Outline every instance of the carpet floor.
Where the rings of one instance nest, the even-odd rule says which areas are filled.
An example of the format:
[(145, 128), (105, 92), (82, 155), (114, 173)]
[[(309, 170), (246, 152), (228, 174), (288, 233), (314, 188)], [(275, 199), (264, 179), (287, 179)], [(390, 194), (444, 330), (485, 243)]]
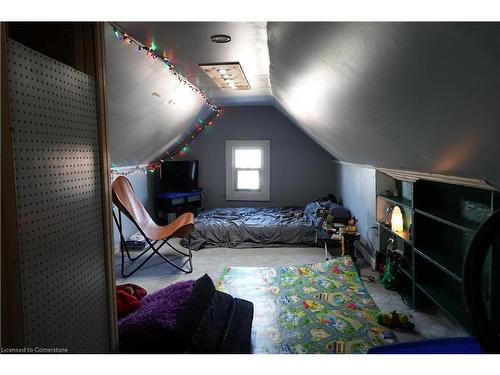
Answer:
[[(214, 281), (218, 280), (225, 266), (266, 267), (273, 267), (314, 263), (324, 261), (325, 257), (323, 248), (315, 247), (277, 247), (271, 248), (234, 249), (224, 248), (203, 249), (193, 252), (193, 272), (189, 274), (184, 274), (167, 264), (157, 256), (153, 256), (144, 266), (133, 275), (127, 278), (122, 278), (120, 272), (121, 258), (118, 254), (115, 259), (117, 284), (132, 283), (142, 286), (150, 293), (181, 280), (196, 279), (207, 273)], [(378, 274), (370, 269), (365, 263), (360, 262), (359, 267), (365, 286), (381, 310), (387, 312), (395, 310), (410, 314), (416, 326), (415, 333), (396, 333), (400, 341), (409, 341), (427, 338), (466, 336), (466, 333), (460, 327), (450, 320), (440, 311), (436, 309), (417, 311), (406, 306), (398, 293), (386, 290), (378, 281), (372, 282), (367, 281), (365, 276), (373, 276), (378, 280)], [(172, 259), (176, 258), (175, 252), (165, 249), (160, 252)], [(126, 260), (125, 271), (130, 270), (132, 266)], [(175, 247), (179, 243), (172, 241)]]

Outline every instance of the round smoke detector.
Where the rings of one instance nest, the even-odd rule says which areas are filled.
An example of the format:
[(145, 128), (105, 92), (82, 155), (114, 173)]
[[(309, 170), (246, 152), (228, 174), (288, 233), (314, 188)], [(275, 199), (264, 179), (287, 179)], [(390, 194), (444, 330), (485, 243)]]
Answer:
[(223, 34), (215, 34), (210, 37), (211, 41), (215, 43), (227, 43), (231, 41), (231, 37), (229, 35)]

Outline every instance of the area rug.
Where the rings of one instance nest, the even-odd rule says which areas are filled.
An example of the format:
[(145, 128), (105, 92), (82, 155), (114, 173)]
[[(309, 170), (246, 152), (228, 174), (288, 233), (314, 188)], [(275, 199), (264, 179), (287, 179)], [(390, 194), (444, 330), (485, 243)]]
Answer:
[(253, 353), (366, 353), (370, 347), (395, 342), (396, 338), (392, 331), (376, 323), (376, 315), (380, 311), (365, 288), (350, 257), (344, 256), (320, 263), (299, 266), (274, 268), (248, 267), (226, 267), (217, 284), (217, 289), (254, 303), (254, 316), (252, 332)]

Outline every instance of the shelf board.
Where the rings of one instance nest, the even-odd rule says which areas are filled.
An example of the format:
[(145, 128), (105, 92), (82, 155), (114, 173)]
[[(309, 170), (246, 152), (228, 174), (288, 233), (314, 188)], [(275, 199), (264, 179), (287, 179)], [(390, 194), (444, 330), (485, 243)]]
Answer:
[(442, 290), (430, 284), (426, 283), (419, 283), (415, 282), (415, 285), (430, 299), (441, 309), (447, 313), (451, 318), (459, 323), (463, 327), (467, 330), (470, 330), (470, 324), (466, 314), (465, 307), (463, 303), (461, 305), (463, 298), (457, 298), (457, 296), (450, 295), (446, 290)]
[(459, 282), (463, 282), (462, 273), (462, 263), (454, 260), (454, 259), (442, 254), (437, 250), (432, 249), (414, 248), (416, 254), (428, 261), (449, 275)]
[(410, 234), (408, 230), (407, 230), (400, 232), (396, 232), (392, 231), (392, 229), (379, 222), (380, 223), (376, 223), (385, 230), (399, 237), (409, 244), (409, 245), (413, 245), (413, 243), (410, 239)]
[(415, 209), (415, 212), (422, 215), (440, 222), (454, 227), (458, 229), (466, 231), (475, 232), (478, 228), (481, 225), (469, 220), (457, 217), (453, 217), (443, 212), (437, 210), (427, 209), (424, 210), (420, 209)]
[(391, 196), (384, 194), (379, 194), (379, 197), (385, 200), (394, 204), (403, 206), (411, 210), (412, 208), (412, 202), (409, 200), (401, 197), (397, 197)]
[(401, 267), (398, 267), (398, 268), (401, 272), (403, 274), (411, 280), (413, 280), (413, 277), (410, 270), (407, 270)]

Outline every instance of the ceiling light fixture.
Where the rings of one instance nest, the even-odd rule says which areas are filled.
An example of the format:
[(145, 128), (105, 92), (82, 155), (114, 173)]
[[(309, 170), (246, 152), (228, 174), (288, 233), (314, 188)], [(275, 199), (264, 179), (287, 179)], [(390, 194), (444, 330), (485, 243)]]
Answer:
[(231, 37), (229, 35), (223, 34), (215, 34), (210, 37), (211, 41), (215, 43), (227, 43), (231, 41)]
[(250, 86), (246, 78), (241, 66), (238, 62), (228, 62), (226, 63), (215, 63), (199, 64), (200, 67), (221, 90), (251, 90)]

